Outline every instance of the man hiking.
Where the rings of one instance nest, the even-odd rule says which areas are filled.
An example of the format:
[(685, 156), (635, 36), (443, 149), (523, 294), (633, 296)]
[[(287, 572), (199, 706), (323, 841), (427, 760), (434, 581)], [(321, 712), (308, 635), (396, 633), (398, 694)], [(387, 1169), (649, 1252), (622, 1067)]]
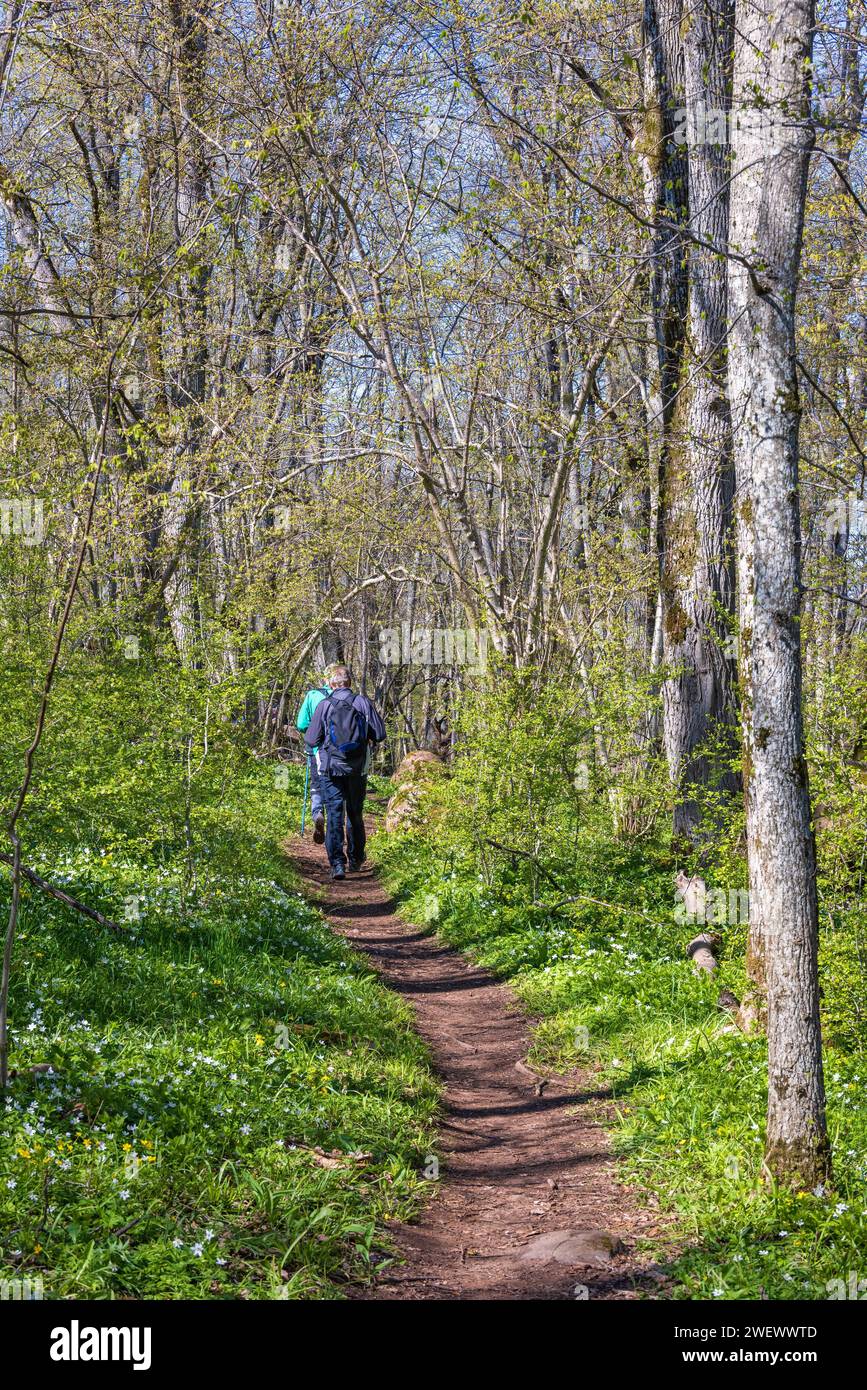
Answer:
[(365, 859), (366, 834), (363, 819), (366, 778), (372, 745), (385, 739), (385, 728), (380, 714), (365, 695), (352, 693), (350, 671), (345, 667), (332, 667), (329, 673), (331, 693), (316, 704), (305, 738), (308, 747), (318, 752), (321, 790), (327, 815), (326, 847), (333, 880), (345, 878), (344, 823), (350, 871), (358, 871)]
[[(317, 750), (307, 749), (311, 803), (311, 813), (313, 821), (313, 841), (321, 845), (325, 839), (325, 825)], [(332, 692), (328, 679), (332, 668), (328, 668), (323, 685), (311, 688), (305, 696), (296, 719), (296, 727), (302, 735), (306, 733), (318, 704)]]

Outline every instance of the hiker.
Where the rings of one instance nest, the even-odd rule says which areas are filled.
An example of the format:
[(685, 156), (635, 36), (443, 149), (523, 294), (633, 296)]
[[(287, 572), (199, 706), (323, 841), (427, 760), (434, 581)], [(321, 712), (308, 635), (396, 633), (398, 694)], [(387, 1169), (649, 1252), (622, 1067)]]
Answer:
[[(318, 751), (307, 749), (311, 803), (311, 813), (313, 821), (313, 841), (321, 845), (325, 840), (325, 825), (319, 767)], [(325, 673), (326, 678), (323, 685), (309, 689), (302, 703), (296, 721), (296, 727), (303, 736), (309, 727), (315, 710), (319, 703), (331, 693), (331, 687), (328, 681), (331, 667)]]
[(367, 775), (373, 745), (385, 739), (385, 728), (379, 713), (367, 697), (352, 692), (350, 671), (345, 667), (332, 667), (329, 673), (331, 693), (316, 704), (305, 738), (308, 747), (318, 752), (321, 790), (327, 815), (326, 847), (333, 880), (345, 878), (344, 823), (349, 871), (358, 871), (365, 859), (366, 834), (363, 819)]

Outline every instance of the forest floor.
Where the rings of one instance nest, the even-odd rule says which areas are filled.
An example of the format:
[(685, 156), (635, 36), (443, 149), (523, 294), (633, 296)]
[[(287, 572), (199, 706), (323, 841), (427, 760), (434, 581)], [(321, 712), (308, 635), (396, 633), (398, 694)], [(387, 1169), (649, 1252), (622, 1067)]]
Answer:
[(511, 990), (425, 929), (402, 921), (372, 865), (336, 884), (330, 881), (324, 848), (296, 838), (284, 845), (308, 891), (336, 931), (366, 954), (384, 982), (412, 1005), (419, 1034), (428, 1046), (443, 1087), (438, 1192), (416, 1223), (390, 1225), (400, 1260), (372, 1286), (349, 1292), (355, 1299), (634, 1299), (641, 1291), (664, 1296), (665, 1281), (658, 1268), (638, 1250), (654, 1236), (654, 1217), (617, 1184), (603, 1123), (611, 1093), (595, 1084), (592, 1071), (545, 1077), (525, 1065), (531, 1041), (529, 1023)]

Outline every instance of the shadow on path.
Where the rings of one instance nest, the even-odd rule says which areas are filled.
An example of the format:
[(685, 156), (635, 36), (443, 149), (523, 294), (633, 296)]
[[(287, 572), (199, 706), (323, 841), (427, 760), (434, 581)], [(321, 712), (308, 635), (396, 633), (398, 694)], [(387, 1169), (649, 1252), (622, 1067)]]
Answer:
[[(417, 1300), (630, 1299), (642, 1288), (654, 1289), (654, 1271), (635, 1255), (635, 1237), (650, 1233), (653, 1221), (616, 1182), (599, 1108), (611, 1094), (592, 1085), (592, 1075), (539, 1078), (523, 1063), (529, 1047), (528, 1022), (509, 989), (432, 935), (402, 921), (371, 866), (337, 884), (331, 883), (324, 851), (309, 841), (287, 840), (285, 849), (328, 919), (357, 949), (366, 953), (386, 984), (409, 999), (419, 1032), (430, 1047), (444, 1090), (441, 1142), (442, 1175), (435, 1195), (416, 1224), (391, 1226), (402, 1263), (388, 1270), (373, 1287), (349, 1290), (351, 1298)], [(543, 1234), (561, 1232), (582, 1233), (587, 1262), (567, 1264), (528, 1258), (528, 1247)]]

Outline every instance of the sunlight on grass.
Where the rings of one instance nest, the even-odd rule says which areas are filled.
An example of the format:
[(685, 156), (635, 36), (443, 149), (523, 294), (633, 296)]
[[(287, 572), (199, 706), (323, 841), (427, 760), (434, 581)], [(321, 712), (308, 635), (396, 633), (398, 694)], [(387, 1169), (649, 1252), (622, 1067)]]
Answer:
[[(388, 1257), (387, 1221), (412, 1215), (430, 1189), (422, 1175), (437, 1095), (423, 1046), (410, 1027), (408, 1012), (294, 891), (288, 867), (273, 845), (273, 827), (282, 824), (285, 801), (250, 780), (224, 829), (225, 844), (181, 900), (176, 860), (157, 863), (82, 850), (45, 852), (35, 860), (40, 871), (117, 920), (135, 903), (129, 938), (119, 939), (27, 889), (12, 994), (13, 1066), (18, 1073), (0, 1110), (0, 1278), (42, 1278), (45, 1298), (331, 1298), (347, 1280), (366, 1280)], [(252, 832), (261, 868), (254, 876), (239, 845), (233, 862), (231, 841), (242, 825), (248, 842)], [(34, 1074), (26, 1068), (48, 1062), (54, 1071)]]
[[(794, 1193), (769, 1191), (762, 1172), (766, 1079), (764, 1041), (742, 1035), (715, 1006), (720, 987), (742, 993), (744, 928), (730, 929), (718, 977), (694, 975), (683, 953), (688, 936), (673, 919), (670, 904), (671, 867), (653, 850), (626, 857), (621, 846), (585, 833), (573, 873), (577, 893), (624, 903), (622, 916), (584, 903), (575, 924), (530, 902), (522, 884), (507, 874), (493, 883), (480, 880), (469, 849), (464, 857), (452, 841), (410, 832), (377, 840), (376, 851), (405, 912), (419, 922), (431, 921), (430, 902), (436, 901), (435, 922), (445, 939), (511, 982), (523, 1004), (537, 1019), (531, 1060), (552, 1070), (591, 1066), (597, 1086), (609, 1089), (616, 1103), (613, 1137), (622, 1175), (659, 1211), (660, 1237), (656, 1254), (668, 1259), (675, 1299), (827, 1299), (830, 1283), (864, 1269), (867, 1258), (867, 1116), (861, 1103), (867, 1062), (862, 1049), (826, 1048), (829, 1125), (835, 1156), (835, 1190)], [(828, 984), (828, 1007), (839, 1010), (841, 1001)], [(646, 920), (634, 911), (636, 903), (649, 905)], [(838, 943), (824, 943), (826, 959)]]

